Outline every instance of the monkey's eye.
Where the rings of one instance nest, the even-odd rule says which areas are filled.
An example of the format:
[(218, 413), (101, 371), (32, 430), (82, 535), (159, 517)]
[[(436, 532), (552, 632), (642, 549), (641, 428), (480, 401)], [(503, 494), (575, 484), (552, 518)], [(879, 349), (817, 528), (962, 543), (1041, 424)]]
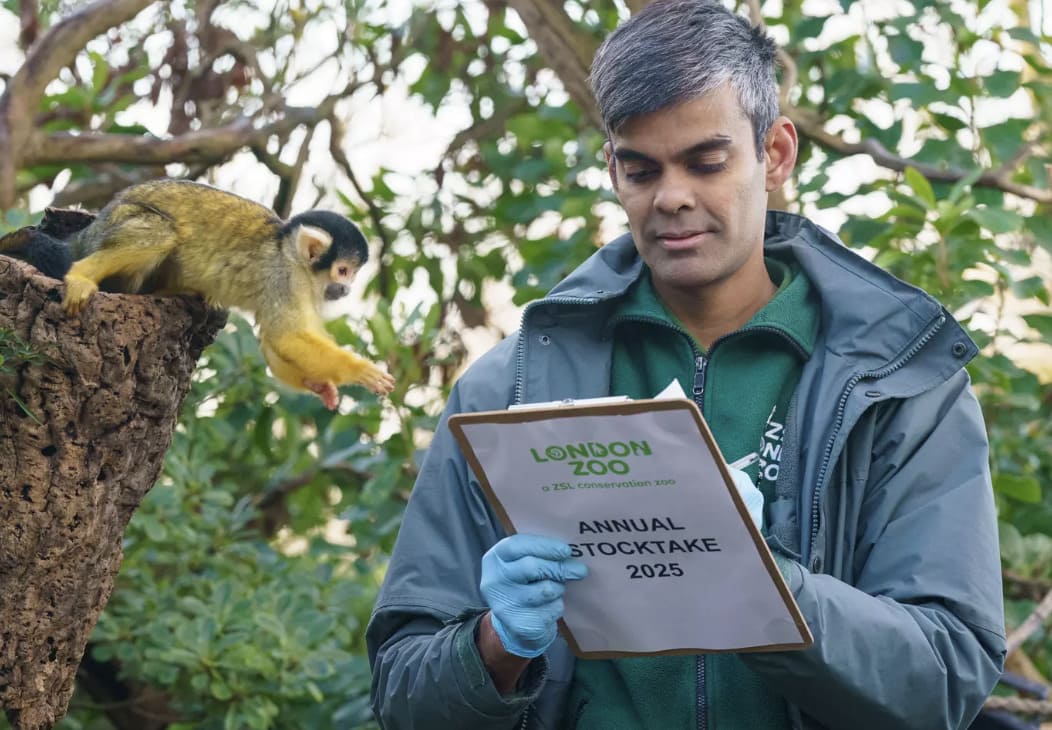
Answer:
[(349, 268), (346, 266), (340, 266), (338, 269), (338, 273), (340, 277), (349, 276)]

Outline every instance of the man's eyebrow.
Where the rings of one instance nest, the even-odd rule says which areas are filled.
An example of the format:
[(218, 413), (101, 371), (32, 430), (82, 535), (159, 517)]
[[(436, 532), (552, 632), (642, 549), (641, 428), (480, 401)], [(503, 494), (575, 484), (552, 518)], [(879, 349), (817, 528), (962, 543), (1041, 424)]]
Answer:
[[(717, 135), (697, 143), (673, 155), (674, 159), (684, 159), (702, 153), (725, 149), (732, 144), (732, 138), (726, 135)], [(654, 162), (653, 158), (646, 154), (628, 147), (614, 146), (613, 157), (622, 162), (633, 161)]]

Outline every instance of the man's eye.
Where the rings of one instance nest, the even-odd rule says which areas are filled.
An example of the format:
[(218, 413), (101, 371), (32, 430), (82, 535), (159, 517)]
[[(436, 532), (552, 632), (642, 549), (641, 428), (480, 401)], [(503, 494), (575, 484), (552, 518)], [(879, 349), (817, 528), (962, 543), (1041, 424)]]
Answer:
[(711, 174), (721, 172), (727, 168), (727, 160), (719, 158), (715, 159), (711, 158), (705, 159), (699, 159), (690, 163), (690, 169), (701, 174)]
[(633, 170), (626, 170), (625, 177), (628, 181), (635, 182), (643, 182), (657, 175), (657, 171), (653, 169), (635, 169)]

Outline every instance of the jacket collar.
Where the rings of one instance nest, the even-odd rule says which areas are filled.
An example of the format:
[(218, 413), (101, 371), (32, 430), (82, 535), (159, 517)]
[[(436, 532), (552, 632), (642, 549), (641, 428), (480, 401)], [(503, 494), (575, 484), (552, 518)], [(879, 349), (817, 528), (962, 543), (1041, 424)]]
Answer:
[[(778, 211), (769, 211), (766, 220), (765, 247), (769, 253), (783, 258), (788, 254), (794, 258), (819, 294), (821, 305), (820, 344), (833, 355), (851, 362), (858, 371), (877, 370), (891, 362), (921, 337), (944, 312), (940, 304), (927, 293), (898, 279), (846, 247), (835, 235), (800, 216)], [(643, 266), (630, 235), (626, 234), (607, 244), (588, 259), (537, 304), (560, 305), (586, 304), (609, 300), (623, 295), (642, 273)], [(524, 326), (528, 325), (530, 306), (524, 315)], [(559, 306), (547, 308), (556, 317)], [(969, 340), (970, 358), (975, 349)], [(958, 339), (968, 340), (961, 330)]]

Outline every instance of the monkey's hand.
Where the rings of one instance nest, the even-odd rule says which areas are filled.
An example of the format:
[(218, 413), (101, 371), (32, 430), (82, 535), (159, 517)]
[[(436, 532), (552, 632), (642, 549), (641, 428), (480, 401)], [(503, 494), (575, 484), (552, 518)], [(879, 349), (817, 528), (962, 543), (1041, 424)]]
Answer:
[(77, 315), (83, 308), (92, 295), (98, 290), (97, 284), (89, 279), (72, 273), (65, 276), (66, 290), (62, 305), (68, 315)]
[(377, 395), (386, 395), (393, 391), (395, 385), (395, 381), (393, 377), (376, 366), (372, 363), (365, 361), (366, 366), (363, 370), (357, 377), (359, 382)]

